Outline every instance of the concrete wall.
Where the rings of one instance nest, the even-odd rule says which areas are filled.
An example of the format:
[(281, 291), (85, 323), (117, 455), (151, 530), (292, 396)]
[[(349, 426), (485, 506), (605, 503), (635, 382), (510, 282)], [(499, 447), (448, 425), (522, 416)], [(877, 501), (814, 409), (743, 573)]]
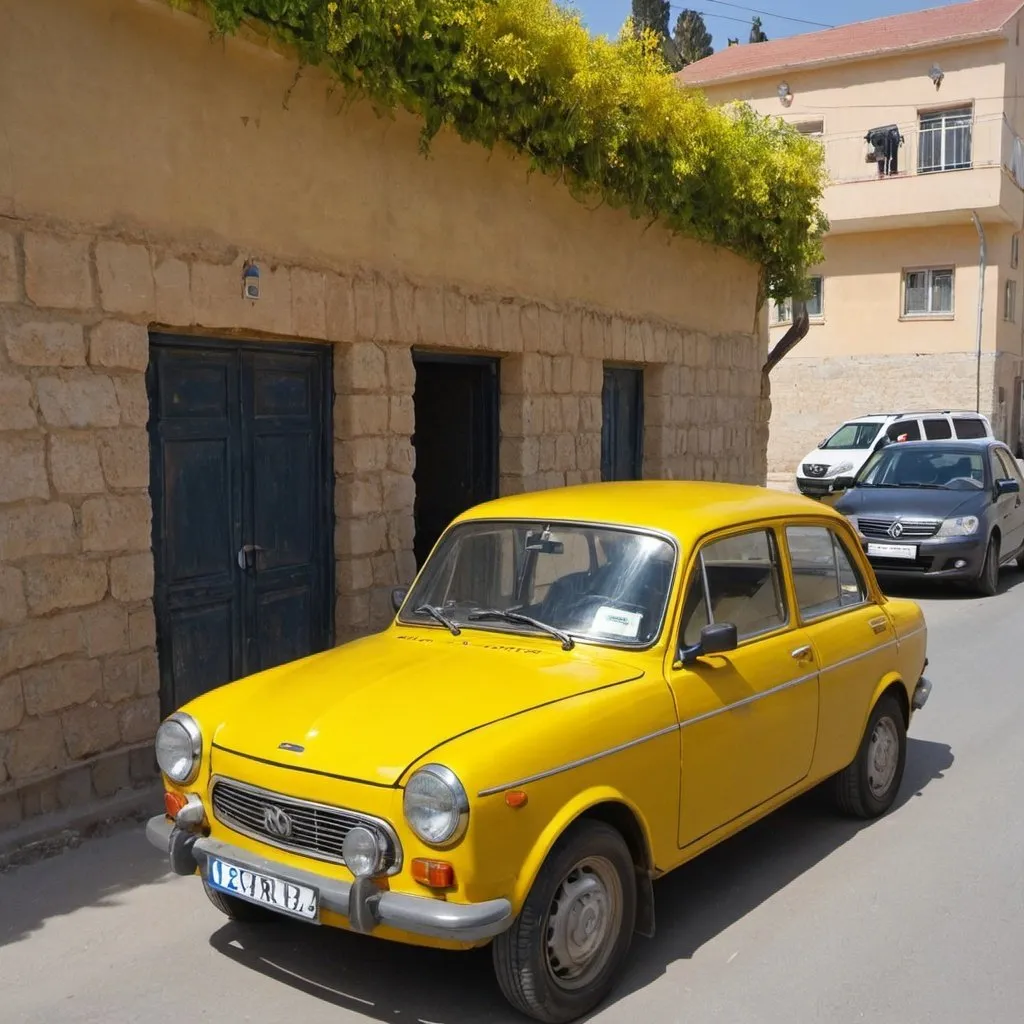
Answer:
[[(764, 315), (755, 315), (757, 268), (729, 254), (668, 236), (606, 208), (590, 211), (513, 159), (440, 137), (429, 161), (416, 153), (418, 125), (408, 117), (378, 118), (364, 105), (347, 106), (317, 73), (304, 73), (294, 89), (295, 65), (271, 50), (236, 40), (211, 43), (207, 25), (158, 3), (129, 0), (51, 0), (44, 4), (5, 4), (0, 11), (0, 632), (0, 825), (151, 779), (151, 738), (159, 716), (145, 376), (152, 328), (211, 336), (313, 341), (334, 346), (335, 640), (377, 629), (389, 619), (388, 590), (413, 574), (414, 346), (501, 356), (500, 487), (507, 492), (599, 478), (602, 363), (613, 359), (646, 367), (645, 474), (764, 481), (768, 405), (760, 396), (759, 370), (768, 349)], [(263, 297), (252, 303), (241, 298), (241, 264), (251, 256), (263, 266)]]

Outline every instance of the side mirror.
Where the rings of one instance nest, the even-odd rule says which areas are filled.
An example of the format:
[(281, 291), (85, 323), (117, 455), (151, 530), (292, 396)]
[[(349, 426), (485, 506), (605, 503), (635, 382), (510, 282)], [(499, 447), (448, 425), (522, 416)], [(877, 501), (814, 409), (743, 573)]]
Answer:
[(1005, 479), (997, 480), (995, 488), (997, 497), (1001, 497), (1010, 494), (1015, 494), (1020, 492), (1020, 486), (1018, 481), (1009, 478)]
[(690, 647), (683, 647), (680, 652), (680, 658), (684, 665), (691, 664), (702, 656), (725, 653), (734, 650), (738, 647), (738, 634), (736, 624), (728, 623), (717, 623), (707, 625), (702, 628), (698, 643)]
[(851, 489), (855, 484), (856, 478), (852, 476), (838, 476), (833, 483), (833, 490), (837, 491)]
[(402, 587), (392, 589), (391, 594), (391, 601), (394, 611), (397, 613), (400, 609), (408, 593), (408, 588)]

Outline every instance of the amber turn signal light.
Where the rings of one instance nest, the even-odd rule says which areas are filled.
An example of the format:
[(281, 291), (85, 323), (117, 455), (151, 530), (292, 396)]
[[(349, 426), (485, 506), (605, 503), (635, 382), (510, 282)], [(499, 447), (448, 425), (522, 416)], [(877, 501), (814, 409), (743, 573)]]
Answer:
[(165, 813), (170, 819), (175, 819), (177, 815), (186, 804), (187, 800), (185, 796), (174, 792), (165, 792), (164, 799)]
[(453, 866), (446, 862), (420, 858), (412, 859), (411, 868), (413, 877), (417, 882), (431, 888), (439, 889), (452, 888), (455, 883), (455, 878)]
[(528, 796), (526, 792), (519, 790), (513, 790), (505, 793), (505, 802), (510, 808), (517, 809), (525, 806), (528, 801)]

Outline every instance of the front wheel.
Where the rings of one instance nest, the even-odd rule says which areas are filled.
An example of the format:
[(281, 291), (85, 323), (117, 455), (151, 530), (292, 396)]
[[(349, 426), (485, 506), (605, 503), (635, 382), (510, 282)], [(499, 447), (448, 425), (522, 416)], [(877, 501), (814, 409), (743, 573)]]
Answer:
[(854, 761), (834, 778), (834, 795), (839, 808), (848, 815), (865, 819), (879, 817), (890, 809), (896, 798), (904, 772), (907, 752), (906, 725), (901, 706), (891, 694), (885, 694), (875, 705)]
[(976, 591), (983, 596), (993, 596), (998, 593), (1000, 562), (1000, 546), (998, 538), (993, 536), (990, 540), (986, 553), (985, 560), (976, 583)]
[(493, 960), (498, 983), (509, 1002), (522, 1013), (545, 1024), (565, 1024), (590, 1012), (606, 997), (629, 950), (635, 925), (637, 900), (635, 872), (631, 854), (619, 831), (601, 822), (584, 820), (567, 831), (555, 845), (539, 873), (521, 911), (512, 927), (493, 941)]

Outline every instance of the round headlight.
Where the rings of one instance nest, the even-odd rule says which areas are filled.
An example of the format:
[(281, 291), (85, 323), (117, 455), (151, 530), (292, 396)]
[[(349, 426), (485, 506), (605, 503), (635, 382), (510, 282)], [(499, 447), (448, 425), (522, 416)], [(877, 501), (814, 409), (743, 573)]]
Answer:
[(194, 719), (184, 713), (174, 713), (158, 727), (155, 743), (156, 758), (160, 770), (173, 781), (180, 784), (186, 784), (194, 780), (199, 768), (202, 750), (202, 740), (200, 730)]
[(406, 787), (404, 797), (404, 811), (407, 822), (419, 838), (429, 845), (442, 846), (456, 841), (464, 834), (468, 824), (469, 804), (465, 789), (452, 771), (442, 765), (430, 764), (416, 771)]
[(349, 830), (343, 842), (342, 853), (346, 865), (355, 877), (372, 876), (379, 870), (381, 859), (381, 851), (376, 835), (364, 826), (356, 826)]

